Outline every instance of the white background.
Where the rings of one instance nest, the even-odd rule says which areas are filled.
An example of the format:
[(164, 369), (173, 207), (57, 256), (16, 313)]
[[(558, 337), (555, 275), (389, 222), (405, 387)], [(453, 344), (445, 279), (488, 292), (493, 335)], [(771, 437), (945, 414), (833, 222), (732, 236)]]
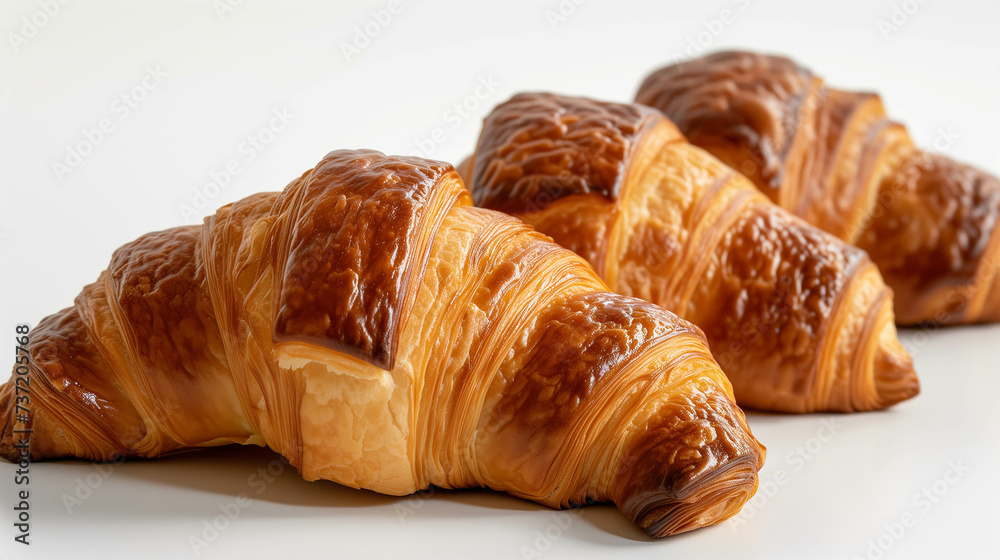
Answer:
[[(1000, 170), (1000, 6), (997, 2), (913, 1), (896, 15), (897, 30), (879, 31), (903, 0), (810, 3), (770, 0), (691, 2), (528, 2), (407, 2), (350, 61), (342, 49), (388, 2), (336, 3), (246, 1), (220, 17), (212, 0), (177, 2), (94, 1), (69, 3), (32, 34), (21, 18), (44, 20), (37, 0), (5, 0), (0, 9), (0, 333), (13, 339), (15, 323), (32, 323), (65, 306), (106, 266), (113, 249), (145, 232), (198, 221), (217, 207), (255, 192), (280, 189), (334, 148), (371, 148), (408, 155), (420, 146), (433, 158), (455, 162), (472, 150), (482, 118), (492, 106), (521, 90), (547, 90), (627, 101), (647, 71), (683, 55), (693, 40), (710, 49), (741, 47), (790, 54), (838, 86), (878, 90), (892, 115), (908, 125), (917, 141), (928, 146), (943, 132), (959, 136), (948, 153), (996, 173)], [(0, 464), (0, 558), (96, 557), (179, 558), (195, 555), (189, 541), (244, 492), (253, 500), (203, 551), (201, 558), (313, 557), (522, 558), (538, 552), (545, 558), (631, 557), (868, 558), (999, 558), (998, 468), (1000, 326), (904, 332), (922, 381), (923, 394), (886, 412), (854, 415), (749, 415), (754, 432), (769, 449), (761, 494), (737, 521), (654, 543), (608, 506), (587, 508), (581, 515), (557, 514), (532, 503), (485, 491), (454, 492), (401, 500), (302, 479), (289, 468), (271, 481), (252, 476), (276, 457), (259, 449), (224, 449), (114, 467), (106, 478), (87, 463), (59, 462), (31, 466), (31, 548), (13, 543), (14, 466)], [(59, 175), (52, 167), (106, 117), (114, 127), (70, 172)], [(249, 135), (264, 134), (276, 109), (294, 117), (252, 161), (240, 148)], [(119, 98), (141, 84), (149, 66), (168, 75), (125, 115)], [(218, 195), (201, 200), (212, 173), (223, 171), (232, 159), (241, 170)], [(907, 513), (915, 523), (896, 538), (887, 531)], [(934, 503), (913, 497), (926, 487), (944, 493)], [(963, 465), (963, 476), (946, 483), (950, 463)], [(87, 496), (68, 512), (63, 495)], [(464, 118), (453, 110), (456, 103), (472, 108)], [(479, 88), (481, 81), (498, 83), (492, 92)], [(196, 216), (181, 209), (202, 202)]]

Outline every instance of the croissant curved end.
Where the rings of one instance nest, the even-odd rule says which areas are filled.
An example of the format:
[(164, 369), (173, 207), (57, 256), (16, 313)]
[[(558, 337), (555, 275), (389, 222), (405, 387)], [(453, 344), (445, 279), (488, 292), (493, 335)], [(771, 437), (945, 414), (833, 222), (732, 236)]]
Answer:
[(696, 395), (687, 403), (673, 403), (664, 407), (655, 415), (662, 419), (674, 419), (663, 424), (667, 429), (646, 430), (628, 443), (620, 464), (612, 493), (613, 501), (626, 517), (653, 537), (659, 538), (689, 531), (717, 523), (736, 515), (757, 490), (759, 480), (758, 473), (764, 462), (767, 450), (746, 429), (745, 418), (731, 399), (719, 392), (710, 389), (702, 395)]
[(689, 531), (721, 522), (737, 514), (745, 503), (755, 494), (758, 484), (757, 472), (760, 467), (756, 456), (746, 456), (737, 461), (727, 463), (696, 482), (671, 492), (652, 492), (635, 495), (621, 507), (622, 512), (634, 523), (653, 537), (659, 538)]
[(882, 286), (877, 300), (867, 309), (862, 309), (864, 298), (858, 298), (853, 307), (863, 314), (866, 333), (860, 340), (856, 351), (854, 373), (849, 387), (850, 403), (847, 411), (863, 411), (884, 409), (915, 396), (919, 393), (919, 381), (911, 358), (898, 339), (893, 313), (893, 295), (891, 289)]
[(916, 396), (920, 390), (919, 380), (915, 372), (911, 357), (902, 346), (898, 339), (896, 329), (890, 315), (886, 314), (886, 319), (882, 323), (876, 342), (872, 363), (874, 373), (873, 377), (878, 403), (874, 408), (885, 408)]
[[(17, 396), (14, 384), (8, 384), (0, 388), (0, 413), (4, 416), (0, 440), (0, 457), (17, 464), (24, 459), (33, 461), (42, 458), (56, 458), (71, 455), (75, 440), (63, 430), (61, 423), (52, 418), (47, 409), (36, 406), (27, 423), (17, 420)], [(100, 460), (111, 455), (114, 449), (97, 434), (92, 434), (92, 439), (75, 444), (84, 452), (90, 452), (90, 456), (95, 460)], [(81, 422), (89, 420), (81, 417)]]
[[(0, 412), (3, 416), (2, 423), (2, 431), (0, 431), (0, 457), (15, 464), (26, 458), (30, 460), (35, 458), (26, 442), (30, 439), (32, 446), (37, 448), (39, 438), (27, 438), (17, 432), (26, 432), (31, 429), (31, 425), (17, 421), (15, 387), (13, 383), (9, 383), (0, 387)], [(24, 439), (18, 438), (20, 434)]]
[(68, 457), (79, 457), (95, 461), (110, 461), (123, 455), (121, 446), (102, 430), (95, 419), (77, 411), (73, 412), (73, 418), (79, 425), (77, 430), (73, 430), (64, 419), (47, 408), (34, 403), (29, 422), (25, 423), (17, 420), (17, 397), (14, 384), (10, 383), (0, 388), (0, 413), (4, 417), (0, 434), (0, 457), (16, 464), (25, 458), (32, 461)]

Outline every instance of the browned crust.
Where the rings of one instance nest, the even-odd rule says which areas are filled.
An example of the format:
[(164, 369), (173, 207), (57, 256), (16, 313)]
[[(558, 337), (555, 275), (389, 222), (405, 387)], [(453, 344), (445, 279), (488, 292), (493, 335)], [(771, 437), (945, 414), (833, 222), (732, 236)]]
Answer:
[(997, 252), (998, 223), (1000, 219), (1000, 179), (973, 167), (933, 153), (914, 149), (901, 165), (885, 176), (879, 188), (878, 219), (872, 219), (857, 241), (858, 246), (868, 252), (898, 296), (897, 319), (902, 325), (930, 321), (942, 324), (995, 320), (997, 309), (979, 309), (969, 305), (984, 298), (983, 292), (991, 289), (1000, 266), (1000, 256)]
[(692, 143), (706, 148), (727, 164), (750, 178), (773, 200), (778, 201), (777, 191), (785, 180), (786, 160), (794, 142), (803, 105), (816, 90), (820, 83), (809, 70), (784, 57), (737, 51), (724, 51), (693, 60), (667, 66), (652, 73), (641, 85), (636, 95), (636, 102), (659, 109), (671, 119)]
[[(750, 177), (771, 199), (827, 231), (868, 251), (895, 295), (895, 315), (900, 324), (927, 322), (951, 324), (993, 321), (1000, 316), (998, 258), (989, 247), (1000, 247), (997, 221), (1000, 179), (946, 157), (914, 150), (904, 127), (888, 120), (877, 94), (826, 89), (820, 80), (788, 58), (745, 52), (725, 52), (662, 68), (649, 76), (638, 91), (636, 100), (664, 111), (693, 142)], [(762, 172), (754, 167), (758, 160), (765, 164)]]
[(614, 202), (596, 193), (566, 197), (555, 201), (543, 211), (516, 215), (522, 220), (549, 236), (558, 244), (571, 250), (590, 262), (599, 275), (605, 274), (605, 253), (613, 216)]
[[(230, 391), (219, 391), (221, 382), (228, 390), (230, 381), (203, 372), (229, 369), (226, 358), (216, 351), (222, 347), (222, 337), (208, 289), (207, 270), (200, 248), (201, 226), (185, 226), (144, 235), (115, 251), (108, 268), (97, 284), (84, 288), (79, 304), (92, 329), (112, 318), (117, 329), (102, 332), (95, 342), (118, 370), (130, 369), (143, 375), (123, 375), (122, 379), (131, 395), (143, 403), (144, 412), (182, 445), (200, 441), (201, 434), (240, 429), (227, 424), (240, 404), (222, 397), (231, 395)], [(107, 319), (98, 315), (105, 302), (109, 311)], [(179, 418), (177, 410), (190, 410), (189, 414)], [(192, 442), (184, 440), (183, 433), (191, 434)]]
[[(13, 379), (0, 389), (0, 412), (4, 415), (5, 427), (0, 436), (0, 455), (13, 463), (20, 459), (21, 449), (16, 446), (27, 443), (31, 460), (78, 456), (93, 460), (113, 460), (125, 454), (145, 435), (144, 422), (111, 372), (111, 367), (92, 340), (76, 306), (70, 307), (43, 319), (30, 333), (30, 352), (29, 373), (23, 376), (26, 382), (15, 384)], [(29, 422), (19, 421), (15, 391), (19, 397), (25, 393), (15, 389), (16, 384), (30, 391)], [(14, 430), (32, 430), (31, 434), (15, 433)]]
[[(530, 487), (543, 495), (559, 486), (568, 473), (580, 473), (584, 476), (568, 478), (586, 483), (573, 494), (576, 501), (558, 503), (561, 508), (610, 497), (628, 518), (653, 536), (660, 537), (704, 526), (734, 514), (752, 494), (766, 451), (750, 434), (742, 413), (723, 387), (689, 370), (715, 367), (703, 345), (689, 343), (702, 337), (699, 329), (657, 306), (641, 300), (604, 292), (578, 293), (554, 303), (538, 316), (538, 322), (546, 327), (533, 332), (526, 342), (523, 363), (510, 378), (494, 380), (495, 391), (502, 393), (480, 428), (479, 457), (489, 457), (490, 477), (506, 482), (524, 478), (525, 465), (546, 467), (538, 478), (529, 477)], [(591, 456), (583, 465), (572, 451), (575, 436), (584, 436), (599, 448), (614, 447), (624, 438), (621, 454), (606, 466), (612, 470), (607, 497), (592, 482), (608, 473), (593, 471), (601, 461), (611, 461), (611, 456)], [(664, 343), (687, 348), (673, 359), (657, 367), (631, 367)], [(598, 428), (585, 427), (596, 421)]]
[[(438, 369), (419, 369), (417, 360), (390, 374), (394, 380), (431, 384), (443, 406), (423, 411), (443, 420), (440, 439), (455, 437), (456, 416), (469, 412), (487, 428), (450, 440), (471, 473), (510, 469), (510, 462), (491, 463), (483, 458), (501, 448), (526, 457), (539, 474), (520, 485), (513, 472), (499, 483), (469, 478), (522, 495), (553, 481), (548, 493), (533, 498), (553, 506), (613, 498), (640, 512), (632, 518), (657, 537), (706, 525), (735, 513), (752, 493), (764, 451), (754, 439), (697, 327), (650, 303), (608, 292), (587, 264), (511, 217), (471, 207), (448, 165), (364, 152), (336, 152), (281, 193), (255, 195), (222, 209), (204, 224), (148, 234), (120, 248), (98, 282), (85, 287), (75, 306), (44, 319), (31, 336), (33, 404), (30, 422), (33, 458), (154, 456), (193, 446), (262, 441), (300, 466), (303, 462), (303, 419), (316, 410), (302, 407), (301, 376), (280, 365), (270, 339), (274, 332), (352, 351), (390, 363), (411, 277), (422, 273), (429, 239), (442, 234), (461, 244), (476, 272), (438, 278), (469, 297), (465, 304), (447, 298), (441, 284), (424, 277), (418, 287), (430, 289), (424, 319), (445, 309), (468, 313), (470, 320), (451, 327), (475, 329), (494, 343), (433, 333), (406, 339), (406, 344), (434, 346)], [(0, 387), (0, 410), (6, 414), (0, 456), (19, 459), (12, 422), (15, 384)], [(437, 245), (439, 262), (460, 267), (453, 250)], [(345, 286), (333, 274), (340, 269), (351, 278), (351, 301), (342, 301)], [(447, 386), (433, 376), (446, 361), (452, 374)], [(353, 315), (331, 331), (332, 313)], [(379, 321), (362, 323), (356, 315), (382, 312)], [(282, 293), (294, 279), (305, 293)], [(275, 328), (271, 320), (280, 308), (287, 320)], [(416, 398), (411, 388), (398, 387), (400, 398)], [(456, 410), (454, 397), (464, 398), (467, 411)], [(486, 407), (482, 389), (496, 389)], [(314, 323), (316, 306), (327, 323)], [(380, 298), (373, 312), (365, 298)], [(486, 360), (482, 369), (462, 366)], [(643, 500), (656, 504), (651, 514)]]
[(864, 252), (841, 242), (759, 197), (744, 208), (728, 228), (711, 255), (704, 256), (718, 269), (698, 281), (687, 318), (702, 326), (715, 356), (729, 376), (740, 404), (745, 407), (793, 412), (809, 412), (808, 403), (821, 368), (824, 364), (823, 345), (830, 335), (828, 330), (840, 305), (850, 305), (842, 299), (856, 269), (868, 260)]
[(278, 312), (274, 332), (276, 341), (301, 340), (355, 356), (387, 370), (393, 367), (399, 336), (400, 319), (414, 273), (419, 277), (426, 255), (418, 251), (421, 226), (436, 183), (452, 169), (449, 164), (408, 157), (389, 157), (371, 150), (342, 150), (329, 153), (320, 164), (283, 192), (277, 206), (295, 207), (294, 218), (286, 224), (288, 240), (287, 261), (278, 300)]
[(793, 204), (787, 208), (819, 228), (851, 243), (857, 236), (858, 223), (863, 220), (872, 186), (868, 184), (862, 167), (868, 160), (868, 139), (873, 126), (884, 121), (885, 112), (878, 94), (864, 92), (849, 92), (838, 90), (825, 90), (823, 102), (816, 112), (811, 127), (813, 131), (812, 140), (804, 147), (800, 174)]
[[(582, 412), (600, 395), (606, 393), (625, 365), (645, 353), (657, 343), (683, 335), (702, 337), (697, 327), (650, 303), (608, 292), (588, 292), (574, 295), (548, 307), (538, 318), (538, 323), (546, 327), (531, 334), (524, 350), (527, 355), (521, 368), (508, 380), (498, 379), (494, 381), (502, 391), (502, 396), (493, 407), (490, 419), (482, 428), (490, 435), (489, 446), (502, 446), (516, 452), (537, 455), (554, 455), (573, 423), (588, 419)], [(548, 474), (552, 477), (562, 476), (563, 469), (553, 468)], [(631, 373), (638, 380), (650, 382)]]
[(715, 523), (737, 513), (743, 504), (752, 497), (758, 482), (757, 473), (764, 463), (766, 451), (746, 430), (743, 414), (723, 392), (709, 390), (692, 392), (684, 398), (663, 402), (646, 421), (647, 429), (637, 432), (627, 443), (613, 487), (615, 503), (626, 517), (653, 537), (661, 537), (691, 530), (704, 525), (707, 512), (715, 512)]
[(508, 212), (528, 212), (545, 208), (555, 200), (575, 194), (598, 193), (612, 200), (616, 198), (625, 180), (627, 167), (633, 153), (645, 134), (665, 120), (657, 111), (634, 104), (605, 103), (584, 98), (534, 92), (518, 94), (495, 108), (485, 121), (476, 151), (473, 180), (470, 185), (476, 205)]
[[(802, 413), (818, 409), (850, 410), (850, 406), (826, 401), (828, 385), (844, 386), (841, 369), (835, 370), (832, 348), (843, 349), (856, 342), (839, 340), (835, 322), (855, 301), (846, 299), (860, 266), (871, 265), (865, 253), (808, 224), (774, 204), (698, 148), (661, 140), (659, 133), (648, 132), (639, 149), (633, 149), (619, 169), (621, 183), (617, 200), (596, 192), (577, 193), (514, 213), (590, 261), (614, 289), (631, 294), (640, 293), (702, 327), (719, 362), (729, 375), (741, 406)], [(670, 193), (661, 192), (656, 196), (682, 198), (691, 210), (689, 221), (680, 224), (677, 232), (660, 224), (676, 217), (633, 206), (641, 203), (628, 197), (640, 187), (650, 164), (669, 153), (670, 158), (702, 154), (684, 163), (693, 172), (682, 180), (692, 182)], [(530, 94), (520, 99), (519, 110), (533, 115), (532, 104), (563, 118), (579, 110), (579, 99), (559, 96)], [(536, 135), (529, 127), (533, 121), (524, 119), (517, 134), (509, 135), (507, 151), (533, 152)], [(631, 212), (650, 214), (649, 225), (626, 233), (618, 218)], [(623, 255), (609, 256), (608, 249), (625, 236), (630, 240)], [(640, 264), (619, 277), (612, 277), (624, 258)], [(669, 288), (657, 288), (653, 297), (651, 275), (672, 279)], [(546, 169), (563, 177), (576, 173), (572, 164)], [(476, 166), (489, 166), (489, 156), (475, 153)], [(497, 137), (488, 120), (482, 139)], [(496, 187), (482, 184), (477, 174), (473, 189)], [(709, 207), (716, 209), (708, 218), (701, 215)], [(583, 136), (576, 141), (583, 144), (592, 136)], [(551, 121), (541, 121), (540, 127), (551, 126)], [(912, 367), (902, 368), (913, 378)], [(515, 159), (501, 165), (513, 167)], [(688, 192), (699, 193), (690, 201)]]

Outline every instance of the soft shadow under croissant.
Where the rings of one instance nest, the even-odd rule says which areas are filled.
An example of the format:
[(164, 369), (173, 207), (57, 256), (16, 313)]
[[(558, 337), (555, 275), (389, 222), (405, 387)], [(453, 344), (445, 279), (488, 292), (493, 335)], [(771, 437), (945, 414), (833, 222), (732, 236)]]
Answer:
[(734, 515), (754, 493), (765, 452), (753, 436), (698, 328), (652, 304), (609, 292), (587, 263), (512, 217), (473, 207), (458, 175), (447, 164), (368, 151), (335, 151), (280, 193), (261, 193), (224, 207), (202, 224), (148, 234), (116, 251), (107, 270), (78, 296), (75, 305), (42, 320), (30, 334), (30, 419), (15, 422), (15, 381), (0, 388), (0, 409), (5, 419), (0, 455), (15, 461), (22, 441), (16, 430), (33, 430), (27, 447), (32, 459), (152, 457), (187, 448), (235, 443), (265, 445), (285, 456), (309, 480), (323, 479), (400, 496), (434, 485), (446, 488), (486, 486), (558, 508), (611, 500), (635, 524), (658, 538), (712, 524)]

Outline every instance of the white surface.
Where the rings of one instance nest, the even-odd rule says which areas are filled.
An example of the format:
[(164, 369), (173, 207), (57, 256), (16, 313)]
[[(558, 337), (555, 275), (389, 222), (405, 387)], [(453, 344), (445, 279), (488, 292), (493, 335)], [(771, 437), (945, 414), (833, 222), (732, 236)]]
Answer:
[[(0, 334), (10, 342), (16, 323), (36, 321), (65, 306), (105, 267), (113, 249), (147, 231), (198, 221), (219, 206), (257, 191), (280, 189), (334, 148), (365, 147), (408, 154), (440, 128), (430, 156), (455, 162), (471, 150), (483, 115), (518, 90), (541, 89), (628, 101), (645, 73), (675, 57), (726, 8), (734, 12), (708, 48), (745, 47), (791, 54), (838, 86), (878, 89), (893, 116), (907, 124), (917, 141), (928, 146), (948, 127), (959, 136), (948, 153), (996, 173), (1000, 170), (1000, 41), (995, 31), (1000, 5), (983, 2), (926, 2), (886, 41), (878, 27), (903, 0), (804, 3), (773, 0), (694, 2), (584, 2), (553, 29), (546, 17), (561, 2), (408, 2), (352, 61), (346, 61), (341, 48), (387, 1), (352, 6), (247, 0), (220, 19), (210, 0), (182, 2), (72, 2), (15, 52), (8, 40), (39, 7), (36, 0), (17, 0), (0, 5), (0, 79)], [(194, 555), (189, 541), (244, 492), (253, 500), (199, 556), (205, 558), (333, 557), (522, 558), (534, 547), (546, 558), (635, 557), (866, 558), (873, 539), (892, 544), (884, 558), (1000, 558), (998, 500), (1000, 326), (903, 333), (922, 379), (922, 395), (887, 412), (844, 416), (750, 416), (751, 426), (770, 451), (761, 477), (773, 490), (735, 522), (652, 543), (609, 506), (587, 508), (581, 515), (557, 514), (528, 502), (483, 491), (439, 493), (426, 499), (399, 500), (302, 479), (289, 468), (265, 486), (251, 476), (275, 458), (264, 451), (233, 448), (115, 466), (106, 479), (87, 463), (66, 462), (31, 465), (31, 547), (13, 544), (14, 467), (0, 464), (0, 558), (114, 557), (180, 558)], [(115, 128), (73, 172), (58, 180), (51, 166), (105, 117)], [(233, 158), (242, 172), (196, 216), (184, 216), (180, 208)], [(273, 111), (284, 108), (295, 117), (258, 156), (249, 161), (240, 143), (269, 124)], [(158, 66), (168, 74), (125, 119), (115, 100), (142, 82), (147, 67)], [(955, 484), (936, 483), (946, 493), (927, 508), (912, 496), (946, 476), (951, 461), (969, 469)], [(466, 119), (446, 111), (472, 94), (481, 80), (498, 82)], [(69, 513), (63, 501), (89, 480), (95, 489)], [(915, 524), (897, 539), (882, 534), (908, 512)], [(794, 458), (798, 446), (813, 449), (809, 460)], [(834, 421), (838, 433), (829, 438), (823, 423)]]

